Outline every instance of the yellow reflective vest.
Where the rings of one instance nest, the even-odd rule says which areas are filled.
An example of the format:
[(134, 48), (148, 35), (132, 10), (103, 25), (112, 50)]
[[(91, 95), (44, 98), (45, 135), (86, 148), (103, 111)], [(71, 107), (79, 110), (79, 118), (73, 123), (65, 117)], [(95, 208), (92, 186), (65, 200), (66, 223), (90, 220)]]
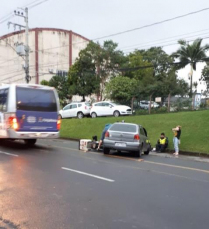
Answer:
[(165, 145), (166, 143), (166, 138), (162, 139), (160, 137), (159, 141), (161, 145)]

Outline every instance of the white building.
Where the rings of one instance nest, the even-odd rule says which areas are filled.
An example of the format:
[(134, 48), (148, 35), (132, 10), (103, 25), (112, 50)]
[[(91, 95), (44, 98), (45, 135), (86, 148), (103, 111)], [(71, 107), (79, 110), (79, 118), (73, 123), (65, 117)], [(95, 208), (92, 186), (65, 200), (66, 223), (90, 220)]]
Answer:
[[(69, 68), (74, 62), (78, 56), (79, 52), (87, 46), (89, 39), (82, 36), (71, 31), (61, 29), (49, 28), (34, 28), (29, 31), (29, 46), (30, 50), (29, 65), (29, 74), (31, 77), (30, 83), (39, 83), (43, 80), (48, 80), (58, 72), (64, 76), (68, 72)], [(17, 54), (17, 47), (21, 47), (20, 44), (25, 45), (25, 31), (17, 31), (0, 37), (0, 83), (25, 83), (25, 75), (24, 68), (25, 64), (24, 57)], [(25, 49), (23, 47), (22, 51)]]

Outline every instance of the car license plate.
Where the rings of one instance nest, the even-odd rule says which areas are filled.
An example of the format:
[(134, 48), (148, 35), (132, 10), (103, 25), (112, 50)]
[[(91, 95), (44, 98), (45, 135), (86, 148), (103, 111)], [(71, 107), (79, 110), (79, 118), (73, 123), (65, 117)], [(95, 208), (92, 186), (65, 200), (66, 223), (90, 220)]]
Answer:
[(115, 143), (115, 146), (124, 147), (126, 147), (126, 144), (124, 143)]

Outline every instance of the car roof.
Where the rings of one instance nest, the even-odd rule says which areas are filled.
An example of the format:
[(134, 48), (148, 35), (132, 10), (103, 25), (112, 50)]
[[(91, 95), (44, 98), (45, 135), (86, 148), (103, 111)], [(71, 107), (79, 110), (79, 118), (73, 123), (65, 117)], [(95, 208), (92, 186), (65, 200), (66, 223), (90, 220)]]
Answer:
[(103, 103), (115, 103), (111, 101), (99, 101), (92, 104)]
[(72, 104), (81, 104), (90, 103), (88, 102), (72, 102), (68, 104), (65, 106)]
[(113, 125), (116, 124), (129, 125), (141, 126), (141, 125), (133, 123), (120, 122), (116, 122), (114, 123), (113, 124)]

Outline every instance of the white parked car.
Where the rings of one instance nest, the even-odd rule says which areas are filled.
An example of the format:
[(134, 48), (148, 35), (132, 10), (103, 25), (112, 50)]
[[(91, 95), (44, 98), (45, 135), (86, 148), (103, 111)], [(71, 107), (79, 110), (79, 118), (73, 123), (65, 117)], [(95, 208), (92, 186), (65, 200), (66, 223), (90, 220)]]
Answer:
[(61, 118), (67, 118), (78, 117), (80, 119), (84, 117), (84, 116), (88, 116), (90, 113), (91, 106), (90, 103), (84, 102), (72, 102), (64, 107), (63, 109), (59, 111), (59, 114)]
[[(140, 108), (145, 109), (149, 109), (149, 107), (150, 101), (143, 100), (141, 101), (140, 102)], [(151, 101), (151, 108), (158, 108), (159, 106), (159, 104), (155, 102)]]
[(130, 107), (129, 106), (121, 105), (111, 102), (103, 101), (102, 102), (98, 102), (93, 104), (91, 109), (90, 114), (92, 118), (96, 118), (98, 116), (112, 116), (119, 117), (121, 115), (131, 115), (132, 113), (132, 111)]

